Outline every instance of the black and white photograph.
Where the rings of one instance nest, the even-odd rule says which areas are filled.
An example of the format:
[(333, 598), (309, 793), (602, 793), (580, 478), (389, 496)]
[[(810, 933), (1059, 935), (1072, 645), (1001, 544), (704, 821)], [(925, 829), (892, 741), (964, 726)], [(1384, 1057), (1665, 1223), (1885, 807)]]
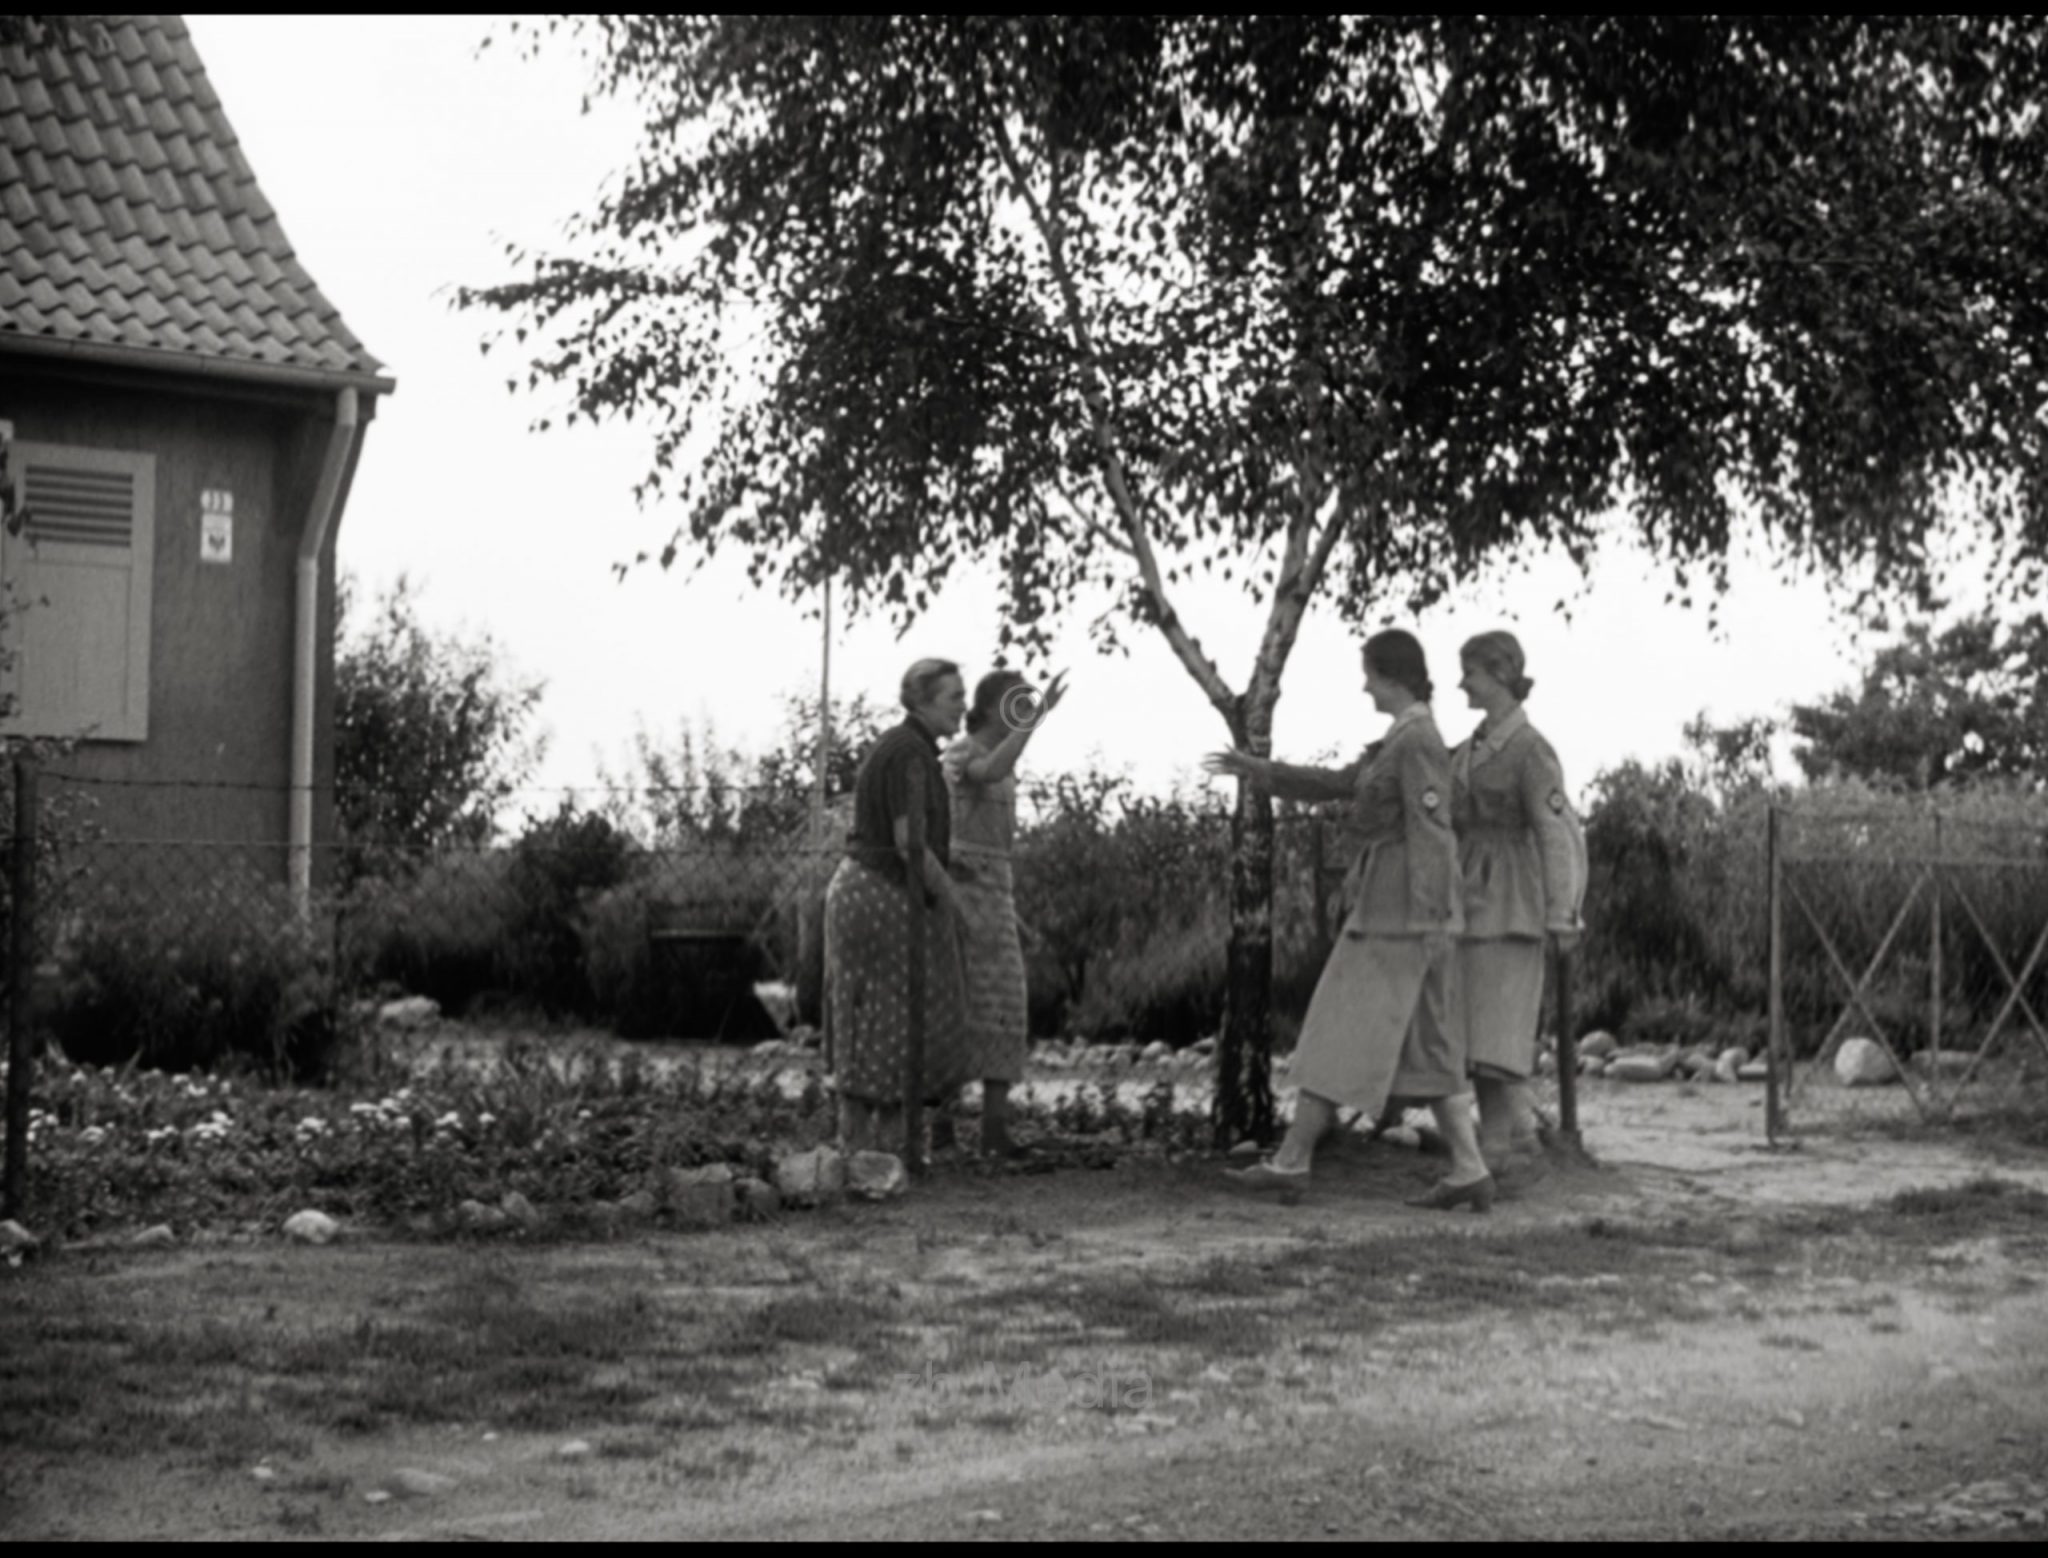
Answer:
[(2011, 1541), (2048, 1531), (2048, 30), (2035, 15), (0, 15), (0, 1541)]

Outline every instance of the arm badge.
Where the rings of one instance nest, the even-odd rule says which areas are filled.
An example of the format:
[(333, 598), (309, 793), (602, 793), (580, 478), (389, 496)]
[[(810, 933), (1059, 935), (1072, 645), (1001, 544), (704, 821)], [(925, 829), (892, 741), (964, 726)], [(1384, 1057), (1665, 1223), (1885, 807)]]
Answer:
[(1550, 793), (1548, 799), (1548, 805), (1553, 814), (1562, 816), (1567, 808), (1567, 801), (1560, 789), (1553, 789)]

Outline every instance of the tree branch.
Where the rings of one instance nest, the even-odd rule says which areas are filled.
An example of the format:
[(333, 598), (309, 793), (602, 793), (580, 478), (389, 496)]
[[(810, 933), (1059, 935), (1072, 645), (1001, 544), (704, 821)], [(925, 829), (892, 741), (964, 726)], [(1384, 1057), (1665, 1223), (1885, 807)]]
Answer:
[(1103, 464), (1105, 484), (1125, 529), (1129, 554), (1137, 565), (1140, 585), (1172, 650), (1226, 720), (1232, 717), (1238, 701), (1219, 670), (1187, 632), (1167, 600), (1163, 578), (1141, 508), (1131, 490), (1126, 468), (1115, 436), (1104, 377), (1066, 251), (1065, 235), (1058, 210), (1041, 201), (1032, 189), (1001, 111), (987, 104), (998, 151), (1042, 241), (1071, 335), (1084, 369), (1083, 395)]

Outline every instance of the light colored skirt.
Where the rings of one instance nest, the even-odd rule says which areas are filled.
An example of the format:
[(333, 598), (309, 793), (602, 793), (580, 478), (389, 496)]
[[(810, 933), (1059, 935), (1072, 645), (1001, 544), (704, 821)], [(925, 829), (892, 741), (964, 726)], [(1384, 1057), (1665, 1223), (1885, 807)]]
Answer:
[(1531, 938), (1492, 938), (1459, 942), (1457, 961), (1467, 1063), (1474, 1069), (1514, 1079), (1527, 1079), (1534, 1071), (1545, 971), (1544, 940)]
[[(904, 886), (849, 858), (837, 868), (827, 892), (824, 940), (826, 975), (824, 1045), (840, 1095), (886, 1105), (902, 1102), (909, 1031), (911, 908)], [(925, 1102), (938, 1102), (970, 1080), (963, 1047), (964, 987), (958, 921), (942, 909), (922, 909), (926, 945), (925, 972), (923, 1093)]]
[(1357, 936), (1346, 933), (1339, 938), (1311, 1000), (1289, 1075), (1289, 1083), (1341, 1106), (1377, 1116), (1391, 1097), (1422, 1100), (1457, 1096), (1468, 1091), (1452, 951), (1447, 947), (1433, 957), (1420, 937)]
[(956, 847), (954, 865), (956, 890), (962, 906), (966, 988), (965, 1065), (970, 1075), (989, 1081), (1015, 1082), (1023, 1076), (1028, 1034), (1026, 970), (1015, 905), (1011, 859)]

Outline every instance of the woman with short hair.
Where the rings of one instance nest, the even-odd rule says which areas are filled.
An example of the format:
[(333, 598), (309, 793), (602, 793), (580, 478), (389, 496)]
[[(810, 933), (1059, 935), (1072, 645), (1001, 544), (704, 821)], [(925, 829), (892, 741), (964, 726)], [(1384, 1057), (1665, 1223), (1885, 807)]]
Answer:
[(1539, 1150), (1532, 1087), (1543, 991), (1545, 938), (1567, 952), (1580, 939), (1580, 905), (1586, 877), (1585, 848), (1555, 751), (1530, 723), (1523, 706), (1533, 687), (1520, 643), (1510, 632), (1494, 631), (1474, 636), (1461, 648), (1462, 689), (1483, 720), (1470, 738), (1452, 753), (1452, 819), (1458, 836), (1464, 919), (1457, 959), (1462, 992), (1466, 1054), (1478, 1094), (1481, 1147), (1489, 1162), (1525, 1161)]
[(1020, 672), (998, 669), (980, 680), (965, 721), (966, 735), (947, 748), (940, 759), (952, 797), (952, 877), (960, 906), (966, 982), (966, 1015), (962, 1040), (966, 1070), (983, 1081), (981, 1151), (992, 1156), (1012, 1156), (1018, 1151), (1009, 1131), (1008, 1090), (1022, 1077), (1029, 1037), (1026, 974), (1015, 901), (1011, 857), (1016, 821), (1016, 764), (1040, 723), (1064, 699), (1064, 674), (1055, 677), (1041, 695)]
[(1387, 734), (1357, 762), (1338, 770), (1283, 764), (1232, 749), (1204, 759), (1208, 772), (1238, 776), (1291, 800), (1351, 799), (1363, 848), (1345, 883), (1346, 918), (1306, 1014), (1289, 1075), (1299, 1092), (1291, 1125), (1271, 1161), (1229, 1173), (1234, 1181), (1256, 1189), (1305, 1184), (1315, 1147), (1343, 1106), (1376, 1118), (1391, 1095), (1429, 1103), (1454, 1159), (1449, 1177), (1414, 1205), (1490, 1209), (1495, 1186), (1476, 1142), (1456, 1000), (1453, 938), (1461, 924), (1456, 842), (1452, 831), (1449, 757), (1428, 707), (1432, 689), (1421, 645), (1407, 632), (1391, 630), (1369, 637), (1364, 647), (1365, 689), (1381, 712), (1394, 716)]
[[(825, 1052), (839, 1092), (841, 1140), (850, 1150), (900, 1148), (910, 1010), (910, 955), (915, 928), (910, 887), (916, 885), (925, 947), (923, 1097), (928, 1105), (951, 1095), (968, 1079), (960, 1040), (964, 1005), (958, 898), (950, 878), (950, 806), (938, 755), (941, 741), (957, 732), (968, 701), (957, 664), (926, 658), (908, 668), (900, 689), (906, 718), (878, 740), (860, 765), (854, 788), (853, 818), (843, 859), (827, 890), (825, 924)], [(909, 823), (915, 804), (924, 818), (924, 848), (912, 854)]]

